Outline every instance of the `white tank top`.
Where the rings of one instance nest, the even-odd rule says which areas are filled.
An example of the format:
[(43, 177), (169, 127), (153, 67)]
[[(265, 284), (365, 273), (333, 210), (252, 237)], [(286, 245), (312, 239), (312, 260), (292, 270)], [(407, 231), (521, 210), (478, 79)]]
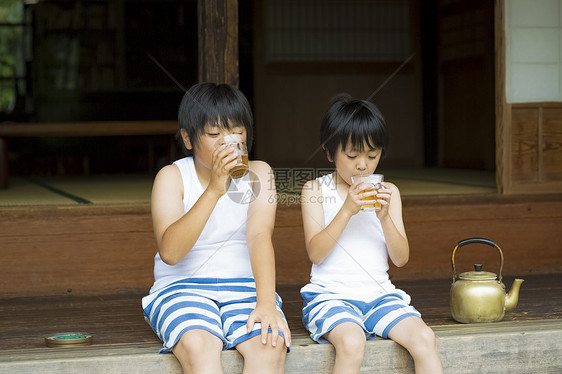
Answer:
[[(189, 278), (253, 278), (246, 238), (246, 226), (248, 215), (249, 200), (240, 197), (251, 195), (251, 188), (249, 180), (249, 173), (244, 178), (232, 180), (228, 192), (219, 199), (202, 232), (191, 251), (177, 264), (172, 266), (163, 262), (157, 252), (155, 259), (154, 275), (155, 279), (151, 292), (155, 291), (177, 280)], [(173, 162), (179, 169), (182, 177), (184, 189), (183, 202), (185, 214), (191, 209), (204, 191), (197, 176), (194, 164), (193, 157), (187, 157)]]
[[(380, 222), (373, 211), (367, 212), (362, 211), (351, 217), (351, 218), (333, 250), (319, 265), (313, 264), (311, 272), (311, 282), (327, 287), (334, 292), (344, 292), (377, 294), (388, 293), (395, 289), (389, 280), (388, 273), (388, 255), (384, 236)], [(316, 179), (321, 183), (325, 227), (332, 221), (343, 205), (344, 201), (339, 197), (333, 177), (333, 173)]]

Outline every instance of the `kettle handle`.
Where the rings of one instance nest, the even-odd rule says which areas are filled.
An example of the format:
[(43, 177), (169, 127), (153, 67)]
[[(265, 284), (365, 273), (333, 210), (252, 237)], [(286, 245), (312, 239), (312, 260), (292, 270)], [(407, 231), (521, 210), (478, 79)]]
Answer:
[(497, 249), (499, 253), (500, 259), (500, 265), (498, 277), (498, 283), (501, 283), (502, 279), (503, 259), (503, 254), (499, 246), (493, 241), (489, 239), (477, 237), (472, 237), (474, 238), (469, 238), (459, 241), (453, 251), (452, 254), (451, 260), (453, 272), (453, 284), (456, 280), (456, 272), (454, 259), (456, 251), (461, 247), (470, 244), (486, 244)]

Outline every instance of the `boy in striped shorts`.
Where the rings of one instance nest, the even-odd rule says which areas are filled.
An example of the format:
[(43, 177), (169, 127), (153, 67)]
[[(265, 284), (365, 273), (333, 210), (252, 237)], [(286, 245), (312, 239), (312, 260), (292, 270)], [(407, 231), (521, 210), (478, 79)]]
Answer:
[(289, 329), (281, 308), (281, 300), (275, 291), (275, 264), (271, 237), (275, 220), (276, 198), (272, 169), (263, 161), (249, 161), (249, 171), (242, 177), (229, 173), (238, 164), (240, 156), (235, 148), (221, 139), (227, 135), (235, 135), (251, 145), (253, 119), (248, 102), (239, 89), (223, 84), (201, 83), (190, 88), (184, 96), (180, 105), (178, 138), (189, 155), (161, 169), (154, 180), (151, 203), (153, 223), (158, 251), (155, 257), (154, 273), (155, 281), (149, 293), (142, 301), (145, 318), (163, 343), (162, 353), (173, 352), (186, 373), (222, 373), (221, 354), (222, 349), (236, 348), (244, 357), (244, 373), (283, 373), (285, 356), (291, 341)]
[[(334, 344), (336, 355), (333, 373), (359, 373), (362, 362), (366, 340), (378, 336), (392, 339), (407, 349), (413, 357), (417, 373), (443, 373), (433, 332), (422, 320), (418, 311), (409, 304), (411, 298), (403, 291), (395, 288), (388, 276), (388, 256), (397, 267), (405, 266), (409, 257), (409, 247), (403, 224), (400, 192), (393, 183), (383, 182), (380, 189), (367, 192), (368, 185), (359, 181), (352, 182), (352, 177), (374, 173), (387, 148), (388, 139), (385, 121), (377, 107), (368, 101), (352, 99), (346, 95), (336, 98), (324, 117), (321, 128), (321, 144), (329, 161), (335, 164), (335, 172), (307, 182), (302, 189), (302, 212), (307, 253), (312, 262), (311, 281), (300, 290), (304, 300), (303, 321), (315, 342)], [(366, 198), (377, 199), (380, 204), (380, 211), (361, 211)]]

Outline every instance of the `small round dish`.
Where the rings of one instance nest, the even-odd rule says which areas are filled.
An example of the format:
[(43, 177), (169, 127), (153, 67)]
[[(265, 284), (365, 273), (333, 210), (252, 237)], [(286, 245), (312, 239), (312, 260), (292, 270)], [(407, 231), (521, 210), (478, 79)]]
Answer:
[(91, 334), (80, 332), (69, 332), (65, 333), (60, 333), (45, 337), (45, 342), (48, 347), (71, 347), (91, 345), (93, 338)]

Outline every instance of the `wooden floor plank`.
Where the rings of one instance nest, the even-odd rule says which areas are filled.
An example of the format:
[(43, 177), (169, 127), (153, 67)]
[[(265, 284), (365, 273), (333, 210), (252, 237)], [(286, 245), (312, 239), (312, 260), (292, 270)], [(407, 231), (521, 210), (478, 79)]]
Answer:
[[(92, 334), (96, 345), (150, 343), (159, 345), (159, 340), (143, 318), (141, 303), (142, 294), (136, 294), (97, 296), (56, 296), (24, 298), (0, 299), (0, 350), (13, 349), (44, 348), (44, 337), (54, 333), (73, 331), (83, 331)], [(529, 275), (521, 287), (519, 304), (515, 310), (507, 312), (502, 322), (518, 322), (562, 319), (562, 274)], [(421, 313), (427, 324), (433, 327), (459, 325), (450, 317), (449, 302), (450, 279), (396, 281), (395, 285), (412, 295), (412, 303)], [(279, 285), (278, 292), (284, 301), (283, 308), (295, 339), (305, 339), (308, 335), (301, 322), (302, 300), (299, 293), (300, 285)], [(504, 283), (510, 288), (513, 278), (506, 278)]]

